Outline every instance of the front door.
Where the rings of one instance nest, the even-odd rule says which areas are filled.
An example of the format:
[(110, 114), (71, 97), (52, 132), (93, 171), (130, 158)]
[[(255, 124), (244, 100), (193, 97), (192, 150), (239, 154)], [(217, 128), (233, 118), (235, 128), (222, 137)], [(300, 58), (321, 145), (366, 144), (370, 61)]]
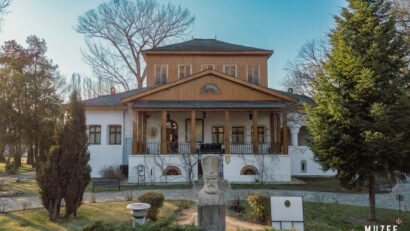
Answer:
[(168, 120), (167, 123), (167, 127), (166, 131), (167, 133), (167, 146), (168, 148), (167, 153), (178, 153), (178, 125), (175, 121), (171, 120)]

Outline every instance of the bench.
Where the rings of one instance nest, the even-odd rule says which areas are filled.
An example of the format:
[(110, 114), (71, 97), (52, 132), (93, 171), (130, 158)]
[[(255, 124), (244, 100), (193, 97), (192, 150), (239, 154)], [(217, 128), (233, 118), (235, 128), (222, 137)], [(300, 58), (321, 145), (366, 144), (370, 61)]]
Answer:
[(99, 187), (118, 187), (119, 191), (121, 191), (120, 179), (95, 179), (93, 180), (92, 181), (92, 192), (94, 192), (94, 188)]
[(392, 186), (390, 184), (378, 182), (377, 184), (376, 182), (376, 189), (380, 192), (391, 192), (392, 190)]

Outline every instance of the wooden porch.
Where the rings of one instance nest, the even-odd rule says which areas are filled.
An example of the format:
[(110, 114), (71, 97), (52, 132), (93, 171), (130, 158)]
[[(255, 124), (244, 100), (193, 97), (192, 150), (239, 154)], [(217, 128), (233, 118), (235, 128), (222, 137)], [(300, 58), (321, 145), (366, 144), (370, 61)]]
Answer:
[[(151, 108), (133, 107), (133, 131), (132, 154), (172, 154), (176, 153), (187, 154), (215, 153), (228, 154), (288, 154), (287, 108), (281, 108)], [(258, 129), (252, 130), (252, 142), (246, 142), (238, 144), (231, 143), (230, 125), (231, 127), (230, 115), (234, 112), (242, 112), (252, 118), (252, 122), (253, 128), (258, 128), (258, 115), (262, 112), (269, 113), (269, 125), (270, 139), (262, 143), (259, 143), (258, 134)], [(224, 116), (224, 120), (220, 123), (224, 125), (224, 135), (223, 143), (198, 143), (196, 137), (196, 121), (199, 113), (205, 113), (208, 112), (221, 112)], [(170, 112), (185, 112), (190, 113), (190, 142), (170, 142), (167, 138), (167, 123), (170, 119)], [(147, 113), (157, 112), (161, 114), (160, 127), (160, 142), (147, 142)]]

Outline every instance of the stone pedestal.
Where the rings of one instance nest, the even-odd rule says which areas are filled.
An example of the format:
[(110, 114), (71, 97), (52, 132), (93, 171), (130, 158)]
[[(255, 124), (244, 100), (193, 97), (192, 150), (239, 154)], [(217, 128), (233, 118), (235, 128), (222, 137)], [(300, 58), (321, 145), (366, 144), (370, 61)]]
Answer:
[(216, 204), (212, 205), (198, 205), (198, 224), (202, 229), (202, 231), (225, 231), (226, 225), (226, 219), (225, 221), (226, 214), (225, 205), (223, 204)]

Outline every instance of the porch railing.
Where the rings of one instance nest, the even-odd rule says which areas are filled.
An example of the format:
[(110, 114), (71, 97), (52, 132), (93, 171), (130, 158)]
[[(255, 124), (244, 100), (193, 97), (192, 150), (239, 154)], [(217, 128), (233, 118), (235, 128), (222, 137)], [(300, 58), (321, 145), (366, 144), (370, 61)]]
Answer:
[[(167, 143), (167, 154), (178, 154), (215, 153), (225, 153), (225, 148), (223, 144), (205, 144), (197, 143), (197, 150), (191, 153), (191, 147), (190, 143), (175, 143)], [(275, 143), (272, 146), (271, 143), (264, 143), (258, 145), (258, 154), (278, 154), (282, 153), (282, 143)], [(230, 144), (230, 154), (254, 154), (253, 143), (243, 143), (241, 144)], [(141, 147), (142, 153), (147, 154), (161, 154), (161, 142), (150, 142), (150, 143), (142, 144)], [(214, 150), (218, 149), (218, 151)]]

